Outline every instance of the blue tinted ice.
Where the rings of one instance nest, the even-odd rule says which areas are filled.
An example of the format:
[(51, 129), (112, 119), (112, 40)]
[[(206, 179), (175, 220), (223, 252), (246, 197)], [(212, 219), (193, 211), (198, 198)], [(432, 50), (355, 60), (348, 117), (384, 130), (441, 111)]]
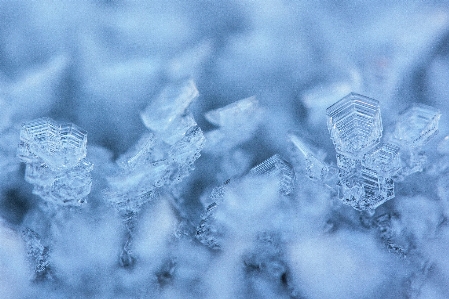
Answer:
[(354, 157), (359, 157), (379, 142), (382, 135), (382, 123), (379, 104), (378, 101), (355, 93), (351, 93), (336, 103), (329, 107), (326, 111), (328, 118), (328, 128), (337, 152), (346, 155)]
[(289, 138), (292, 143), (294, 147), (295, 152), (299, 153), (302, 158), (304, 162), (305, 172), (308, 177), (313, 180), (324, 181), (328, 180), (335, 176), (335, 168), (331, 167), (321, 159), (319, 158), (317, 154), (312, 153), (312, 151), (299, 137), (293, 134), (289, 134)]
[(33, 280), (37, 281), (51, 278), (51, 270), (49, 260), (49, 248), (45, 246), (41, 243), (41, 238), (36, 232), (29, 228), (25, 228), (22, 233), (22, 236), (25, 242), (27, 253), (27, 258), (33, 269)]
[(20, 133), (20, 141), (18, 153), (19, 157), (24, 161), (29, 162), (41, 160), (52, 169), (70, 168), (74, 166), (86, 156), (87, 134), (75, 125), (70, 123), (59, 123), (49, 118), (41, 118), (23, 124)]
[(145, 133), (135, 145), (117, 159), (117, 164), (119, 168), (116, 173), (107, 178), (109, 186), (105, 197), (120, 210), (138, 211), (143, 204), (155, 198), (160, 187), (171, 188), (188, 175), (193, 168), (193, 163), (200, 157), (200, 152), (204, 145), (205, 139), (202, 131), (197, 125), (188, 108), (190, 104), (197, 96), (198, 92), (193, 81), (189, 80), (177, 84), (169, 85), (140, 115), (149, 132)]
[(249, 173), (250, 175), (259, 176), (271, 176), (279, 182), (279, 191), (283, 194), (288, 195), (292, 193), (294, 189), (295, 185), (295, 174), (293, 168), (283, 159), (277, 154), (276, 154), (251, 169)]
[(58, 204), (67, 205), (75, 205), (84, 202), (91, 189), (91, 177), (90, 173), (93, 167), (92, 164), (84, 159), (86, 155), (87, 135), (85, 132), (73, 124), (69, 123), (60, 123), (48, 118), (41, 118), (23, 124), (20, 133), (20, 141), (17, 154), (20, 159), (27, 164), (25, 172), (25, 180), (34, 185), (33, 193), (48, 201)]
[(383, 128), (380, 114), (380, 110), (378, 101), (357, 94), (351, 93), (327, 109), (328, 121), (328, 127), (337, 152), (337, 165), (339, 169), (339, 181), (338, 185), (339, 197), (343, 202), (359, 210), (373, 210), (386, 201), (394, 197), (394, 183), (392, 177), (401, 171), (400, 148), (392, 144), (380, 143)]
[(423, 146), (426, 143), (438, 132), (438, 125), (441, 114), (438, 109), (422, 104), (414, 104), (402, 114), (401, 114), (396, 124), (396, 127), (394, 133), (394, 137), (400, 144), (410, 148), (415, 148)]
[(380, 175), (385, 177), (389, 177), (393, 176), (400, 171), (401, 167), (401, 162), (399, 154), (400, 148), (395, 145), (387, 143), (382, 143), (377, 146), (365, 154), (362, 161), (362, 165), (367, 168), (376, 171)]
[(141, 114), (141, 118), (145, 126), (165, 142), (172, 144), (181, 138), (189, 128), (196, 125), (196, 124), (192, 116), (188, 113), (185, 112), (189, 106), (198, 96), (198, 91), (193, 80), (188, 80), (169, 85), (154, 99), (150, 103)]
[(263, 111), (259, 104), (258, 100), (254, 97), (250, 97), (235, 102), (223, 107), (205, 113), (205, 118), (211, 123), (219, 127), (218, 129), (207, 132), (206, 137), (208, 141), (206, 150), (217, 152), (228, 151), (238, 145), (246, 141), (252, 137), (257, 129), (262, 119)]

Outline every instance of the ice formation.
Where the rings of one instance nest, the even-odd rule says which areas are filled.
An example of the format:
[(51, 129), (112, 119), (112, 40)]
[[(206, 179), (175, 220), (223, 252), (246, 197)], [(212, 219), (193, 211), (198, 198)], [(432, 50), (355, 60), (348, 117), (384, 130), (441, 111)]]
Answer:
[(449, 224), (449, 120), (445, 112), (449, 110), (449, 1), (285, 1), (279, 0), (199, 1), (30, 1), (0, 0), (0, 212), (0, 298), (8, 298), (235, 298), (344, 299), (353, 298), (438, 299), (449, 298)]
[(199, 157), (205, 141), (202, 131), (197, 125), (188, 108), (191, 103), (199, 94), (192, 80), (187, 80), (167, 86), (147, 107), (140, 115), (149, 132), (144, 134), (134, 146), (117, 159), (119, 170), (108, 178), (109, 186), (105, 198), (121, 210), (135, 212), (139, 210), (142, 205), (155, 197), (156, 191), (165, 186), (169, 188), (182, 181), (192, 169), (194, 161)]
[(33, 193), (40, 196), (44, 200), (62, 205), (77, 205), (84, 202), (90, 192), (92, 183), (90, 173), (93, 166), (90, 162), (86, 161), (87, 134), (75, 125), (70, 123), (59, 123), (49, 118), (41, 118), (23, 124), (20, 133), (20, 141), (17, 154), (20, 160), (26, 163), (25, 180), (34, 185)]
[[(242, 178), (231, 181), (227, 181), (224, 185), (214, 188), (211, 193), (208, 202), (212, 202), (206, 208), (201, 217), (201, 220), (196, 230), (196, 238), (203, 244), (215, 250), (221, 249), (223, 239), (230, 238), (225, 234), (231, 234), (224, 219), (217, 219), (217, 213), (221, 214), (226, 209), (221, 206), (233, 205), (232, 202), (226, 202), (226, 198), (233, 197), (228, 194), (237, 191), (242, 180), (247, 180), (260, 184), (260, 181), (265, 182), (269, 181), (268, 188), (274, 188), (279, 195), (286, 196), (292, 195), (295, 187), (295, 174), (293, 168), (282, 158), (277, 153), (254, 167)], [(234, 203), (234, 205), (245, 207), (245, 203)]]
[(327, 109), (328, 123), (328, 128), (337, 153), (337, 165), (339, 169), (339, 196), (343, 202), (350, 205), (359, 210), (373, 210), (386, 201), (394, 197), (394, 179), (417, 171), (421, 171), (424, 163), (419, 151), (423, 144), (436, 134), (440, 115), (437, 109), (424, 105), (414, 105), (401, 115), (396, 125), (392, 142), (396, 142), (403, 149), (409, 152), (409, 159), (403, 164), (400, 159), (400, 147), (393, 144), (380, 142), (383, 130), (379, 101), (355, 93), (351, 93)]

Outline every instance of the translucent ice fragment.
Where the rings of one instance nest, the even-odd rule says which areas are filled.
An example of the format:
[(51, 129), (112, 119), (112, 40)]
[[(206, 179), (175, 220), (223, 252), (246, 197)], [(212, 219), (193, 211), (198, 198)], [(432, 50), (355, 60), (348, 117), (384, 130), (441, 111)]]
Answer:
[(84, 202), (91, 190), (92, 182), (90, 173), (93, 167), (91, 163), (84, 160), (73, 168), (62, 172), (55, 172), (51, 170), (43, 164), (34, 163), (27, 165), (25, 179), (30, 183), (34, 184), (33, 193), (48, 201), (63, 205), (77, 205)]
[(258, 175), (269, 176), (273, 176), (279, 180), (279, 190), (282, 194), (287, 195), (291, 194), (293, 192), (295, 184), (295, 174), (293, 168), (283, 159), (277, 154), (276, 154), (251, 169), (249, 173), (251, 175), (260, 176)]
[(70, 168), (76, 165), (82, 159), (86, 156), (87, 133), (79, 128), (75, 125), (70, 123), (58, 123), (49, 118), (41, 118), (23, 124), (20, 133), (20, 140), (18, 152), (19, 158), (25, 162), (33, 162), (40, 159), (48, 166), (53, 169)]
[(376, 171), (380, 175), (385, 177), (389, 177), (393, 176), (399, 172), (401, 168), (401, 161), (399, 155), (400, 148), (392, 144), (382, 143), (377, 146), (365, 154), (362, 161), (362, 165), (367, 168)]
[(394, 138), (404, 145), (411, 148), (415, 148), (423, 146), (426, 143), (438, 132), (438, 125), (441, 114), (438, 109), (422, 104), (413, 104), (411, 107), (401, 114), (398, 121), (397, 121), (394, 133)]
[(202, 218), (197, 228), (196, 233), (196, 237), (199, 242), (208, 247), (212, 249), (217, 250), (221, 248), (220, 244), (220, 240), (223, 235), (222, 228), (217, 222), (214, 218), (213, 213), (217, 206), (217, 203), (211, 203), (207, 208), (205, 212), (201, 217)]
[(171, 146), (157, 141), (152, 134), (148, 134), (143, 137), (132, 150), (118, 160), (119, 165), (122, 166), (122, 171), (107, 178), (110, 187), (106, 196), (110, 201), (120, 209), (138, 210), (141, 205), (154, 198), (156, 190), (164, 186), (171, 187), (178, 183), (189, 174), (193, 167), (195, 160), (199, 158), (201, 149), (203, 148), (205, 140), (204, 136), (200, 128), (196, 126), (187, 131), (182, 139)]
[(164, 140), (165, 137), (169, 138), (173, 130), (169, 130), (172, 128), (186, 127), (184, 133), (189, 127), (189, 125), (192, 121), (191, 117), (183, 118), (187, 109), (192, 102), (198, 95), (198, 91), (192, 79), (173, 84), (166, 87), (146, 108), (141, 114), (141, 119), (146, 127), (157, 135), (161, 135)]
[(49, 118), (40, 118), (23, 124), (20, 134), (20, 141), (17, 154), (20, 159), (26, 163), (25, 180), (34, 185), (33, 193), (48, 201), (64, 205), (75, 205), (84, 202), (86, 196), (90, 193), (91, 187), (91, 172), (93, 165), (85, 160), (87, 137), (86, 133), (73, 124), (69, 123), (59, 123)]
[(93, 166), (89, 161), (82, 160), (81, 162), (71, 169), (58, 176), (52, 186), (51, 193), (53, 199), (57, 202), (65, 204), (73, 204), (80, 203), (84, 202), (86, 198), (89, 194), (91, 190), (92, 184), (91, 173)]
[(320, 159), (314, 154), (312, 152), (306, 144), (297, 136), (293, 134), (289, 134), (289, 138), (297, 152), (299, 152), (303, 158), (305, 163), (305, 170), (306, 174), (310, 179), (315, 180), (324, 181), (336, 175), (336, 170)]
[(235, 126), (242, 122), (250, 121), (251, 116), (252, 118), (259, 108), (259, 103), (255, 97), (250, 97), (235, 102), (228, 105), (224, 107), (213, 110), (205, 113), (205, 118), (210, 122), (215, 125), (222, 127), (223, 126)]
[(26, 244), (28, 259), (32, 265), (34, 269), (34, 280), (40, 280), (44, 279), (51, 278), (51, 272), (49, 260), (49, 248), (45, 246), (41, 243), (41, 238), (36, 232), (29, 228), (25, 228), (22, 233), (22, 236)]
[(331, 106), (326, 110), (328, 118), (328, 128), (337, 152), (353, 157), (359, 157), (379, 142), (382, 135), (382, 123), (379, 104), (379, 101), (355, 93), (351, 93)]
[(206, 137), (208, 141), (207, 150), (218, 151), (227, 151), (251, 138), (257, 129), (262, 119), (263, 111), (255, 97), (250, 97), (230, 104), (224, 107), (213, 110), (206, 113), (205, 116), (208, 121), (220, 127), (220, 128), (207, 133)]
[(142, 166), (152, 162), (154, 159), (153, 154), (153, 150), (157, 142), (155, 138), (154, 134), (149, 133), (143, 135), (139, 140), (132, 148), (122, 155), (121, 155), (117, 161), (117, 164), (121, 167), (125, 169), (132, 169), (138, 166), (142, 167)]
[(386, 201), (394, 197), (394, 184), (391, 178), (379, 176), (376, 172), (366, 168), (362, 168), (360, 172), (358, 173), (346, 176), (340, 178), (339, 186), (339, 196), (342, 201), (347, 204), (358, 210), (373, 210)]

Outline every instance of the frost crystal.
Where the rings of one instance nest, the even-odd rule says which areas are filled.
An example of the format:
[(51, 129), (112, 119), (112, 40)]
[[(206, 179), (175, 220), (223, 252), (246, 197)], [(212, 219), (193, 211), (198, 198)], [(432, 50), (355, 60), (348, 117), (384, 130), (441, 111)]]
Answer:
[(430, 106), (419, 104), (415, 104), (401, 114), (397, 123), (395, 129), (391, 138), (391, 142), (398, 144), (402, 149), (401, 154), (403, 162), (403, 171), (400, 175), (400, 178), (413, 173), (422, 171), (427, 159), (422, 151), (422, 147), (433, 137), (437, 134), (439, 121), (441, 114), (438, 110)]
[(68, 123), (59, 123), (49, 118), (41, 118), (23, 124), (20, 133), (20, 141), (17, 154), (20, 160), (26, 163), (25, 180), (34, 185), (33, 193), (48, 201), (65, 205), (76, 205), (83, 202), (91, 190), (91, 178), (90, 173), (93, 167), (91, 163), (85, 160), (86, 153), (87, 135), (84, 131), (72, 124)]
[(188, 113), (185, 112), (189, 106), (198, 96), (198, 91), (193, 81), (189, 80), (169, 85), (151, 102), (141, 114), (141, 118), (145, 126), (159, 137), (165, 142), (172, 144), (181, 138), (187, 130), (185, 129), (196, 125), (196, 123), (192, 116)]
[(326, 110), (328, 118), (328, 127), (337, 152), (355, 158), (361, 155), (379, 142), (382, 135), (382, 124), (380, 110), (378, 101), (355, 93), (350, 94), (331, 106)]
[(199, 157), (205, 141), (204, 135), (187, 109), (191, 102), (197, 97), (198, 93), (192, 80), (171, 85), (164, 89), (160, 95), (142, 112), (141, 116), (144, 123), (151, 131), (143, 135), (137, 143), (117, 160), (117, 164), (120, 168), (116, 174), (108, 177), (109, 187), (106, 198), (121, 210), (138, 211), (141, 205), (154, 198), (158, 189), (165, 186), (170, 187), (178, 183), (188, 175), (192, 169), (195, 161)]
[(34, 269), (34, 280), (40, 280), (44, 279), (51, 278), (52, 273), (51, 272), (49, 260), (49, 248), (45, 246), (41, 242), (41, 238), (36, 232), (29, 228), (25, 228), (22, 233), (22, 236), (25, 242), (27, 250), (28, 260), (32, 265)]
[(441, 114), (438, 110), (430, 106), (419, 104), (413, 104), (413, 105), (402, 114), (401, 114), (396, 126), (394, 133), (394, 138), (404, 145), (411, 148), (415, 148), (423, 146), (426, 143), (438, 132), (438, 125)]
[(310, 148), (297, 136), (293, 134), (289, 134), (289, 138), (293, 146), (293, 156), (300, 156), (300, 160), (302, 160), (306, 175), (312, 180), (316, 181), (315, 180), (323, 182), (327, 184), (335, 179), (336, 175), (336, 169), (323, 161), (323, 157), (318, 154), (314, 154)]
[(399, 150), (396, 146), (388, 144), (379, 144), (383, 129), (378, 101), (357, 94), (351, 93), (327, 109), (328, 121), (328, 127), (337, 152), (337, 162), (340, 180), (338, 184), (339, 192), (339, 198), (345, 203), (359, 210), (372, 210), (388, 200), (394, 197), (394, 184), (391, 177), (399, 171), (400, 165), (398, 154)]
[(328, 127), (337, 152), (337, 165), (339, 169), (339, 196), (342, 201), (360, 210), (372, 210), (388, 200), (394, 197), (394, 184), (393, 179), (403, 179), (404, 176), (423, 169), (426, 158), (420, 150), (423, 145), (437, 133), (440, 114), (438, 110), (432, 107), (420, 104), (415, 104), (400, 116), (393, 134), (389, 139), (391, 143), (380, 143), (382, 132), (382, 124), (379, 105), (378, 101), (359, 95), (351, 93), (327, 109), (328, 121)]
[(256, 176), (271, 176), (275, 179), (279, 181), (279, 190), (282, 194), (287, 195), (291, 194), (294, 189), (295, 175), (293, 170), (291, 166), (283, 159), (277, 154), (276, 154), (261, 163), (250, 170), (249, 174)]
[(257, 129), (262, 119), (263, 111), (259, 104), (258, 100), (254, 97), (249, 97), (230, 104), (226, 106), (205, 113), (205, 118), (211, 123), (220, 127), (218, 129), (208, 132), (206, 136), (208, 143), (207, 150), (217, 152), (225, 152), (246, 141), (251, 138)]

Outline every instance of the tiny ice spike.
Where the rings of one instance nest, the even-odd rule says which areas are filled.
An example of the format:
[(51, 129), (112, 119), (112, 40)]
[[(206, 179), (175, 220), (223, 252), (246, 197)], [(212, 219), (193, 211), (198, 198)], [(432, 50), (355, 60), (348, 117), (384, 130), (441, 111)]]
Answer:
[(23, 124), (20, 133), (20, 140), (17, 155), (21, 161), (27, 163), (25, 173), (25, 180), (34, 185), (33, 193), (48, 201), (64, 205), (76, 205), (83, 202), (91, 190), (91, 179), (90, 172), (92, 169), (92, 164), (85, 160), (86, 155), (87, 135), (84, 131), (73, 124), (69, 123), (60, 123), (48, 118), (40, 118)]

